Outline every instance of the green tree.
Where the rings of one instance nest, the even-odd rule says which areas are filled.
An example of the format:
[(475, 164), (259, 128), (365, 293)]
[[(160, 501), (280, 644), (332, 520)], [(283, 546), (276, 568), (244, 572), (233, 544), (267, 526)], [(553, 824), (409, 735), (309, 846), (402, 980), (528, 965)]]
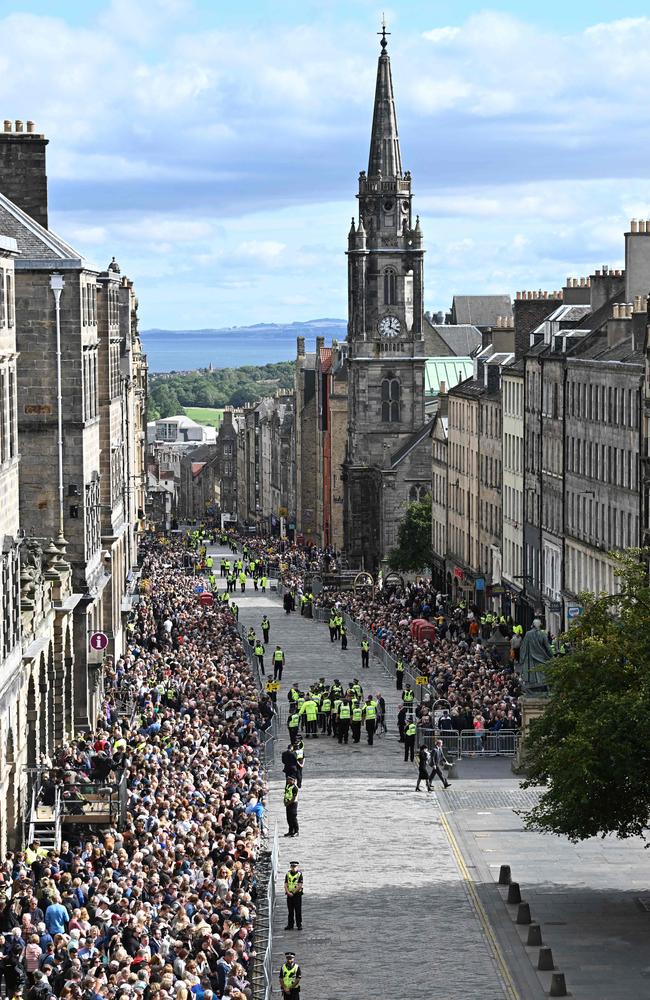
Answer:
[(391, 570), (400, 571), (416, 571), (421, 570), (431, 565), (432, 550), (431, 541), (432, 506), (431, 496), (427, 495), (423, 500), (415, 502), (409, 504), (405, 515), (398, 528), (398, 546), (390, 551), (387, 561)]
[(538, 805), (524, 815), (528, 828), (565, 835), (573, 841), (613, 833), (622, 838), (643, 834), (649, 823), (650, 809), (650, 593), (647, 568), (648, 551), (632, 550), (619, 557), (621, 593), (614, 596), (583, 595), (584, 611), (568, 633), (572, 652), (548, 664), (546, 672), (551, 694), (544, 715), (531, 723), (525, 746), (526, 786), (544, 786)]

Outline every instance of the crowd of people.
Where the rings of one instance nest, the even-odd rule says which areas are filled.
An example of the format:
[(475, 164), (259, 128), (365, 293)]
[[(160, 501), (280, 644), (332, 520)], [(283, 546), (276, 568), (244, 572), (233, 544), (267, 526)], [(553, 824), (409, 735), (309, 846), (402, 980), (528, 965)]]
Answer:
[[(256, 865), (264, 832), (266, 786), (260, 759), (261, 730), (268, 722), (269, 707), (259, 695), (231, 612), (226, 604), (198, 605), (193, 576), (187, 572), (187, 550), (180, 542), (162, 546), (152, 541), (144, 550), (142, 598), (130, 626), (129, 648), (106, 675), (107, 695), (95, 730), (57, 748), (42, 784), (48, 795), (57, 782), (101, 779), (116, 782), (127, 767), (128, 789), (124, 823), (91, 833), (79, 825), (58, 850), (46, 850), (36, 840), (23, 851), (9, 852), (0, 863), (0, 976), (7, 996), (38, 1000), (54, 995), (70, 1000), (251, 1000), (257, 889)], [(136, 714), (121, 716), (116, 707), (132, 694)]]

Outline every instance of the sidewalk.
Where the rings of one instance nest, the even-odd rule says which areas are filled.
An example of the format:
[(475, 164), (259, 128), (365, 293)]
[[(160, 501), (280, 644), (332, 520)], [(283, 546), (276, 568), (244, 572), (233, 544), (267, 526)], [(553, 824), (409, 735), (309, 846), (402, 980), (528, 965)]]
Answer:
[[(520, 882), (522, 898), (530, 904), (532, 919), (541, 925), (544, 945), (551, 946), (555, 965), (565, 974), (568, 992), (577, 1000), (637, 1000), (650, 995), (650, 964), (648, 946), (650, 931), (650, 896), (647, 876), (649, 859), (640, 840), (593, 839), (573, 846), (564, 838), (524, 831), (523, 820), (514, 812), (533, 804), (535, 792), (520, 789), (519, 782), (504, 769), (500, 777), (488, 782), (478, 779), (462, 780), (445, 802), (446, 816), (466, 860), (474, 866), (473, 873), (482, 901), (509, 957), (524, 954), (531, 969), (536, 965), (538, 950), (525, 948), (525, 930), (512, 924), (511, 916), (517, 908), (506, 906), (496, 885), (501, 864), (511, 865), (513, 881)], [(550, 974), (534, 973), (542, 990), (549, 990)]]
[[(395, 731), (367, 746), (364, 731), (360, 745), (341, 746), (330, 736), (306, 741), (306, 760), (299, 808), (300, 838), (280, 840), (278, 895), (274, 924), (274, 974), (276, 978), (286, 950), (295, 950), (304, 974), (301, 1000), (462, 1000), (479, 989), (482, 1000), (502, 1000), (515, 996), (505, 985), (435, 807), (436, 793), (414, 792), (418, 767), (403, 762), (403, 751)], [(284, 613), (278, 598), (254, 592), (249, 584), (244, 595), (237, 594), (241, 623), (257, 628), (265, 611), (271, 620), (270, 651), (279, 643), (286, 654), (286, 666), (278, 699), (283, 701), (292, 681), (306, 686), (320, 675), (346, 683), (358, 676), (365, 692), (383, 693), (389, 706), (399, 704), (395, 684), (373, 660), (369, 669), (362, 671), (360, 648), (353, 639), (346, 653), (330, 641), (326, 625)], [(286, 916), (282, 880), (292, 858), (299, 861), (305, 877), (304, 931), (285, 932)], [(271, 823), (277, 818), (280, 835), (286, 831), (282, 796), (284, 784), (281, 773), (271, 782), (270, 801)], [(278, 746), (279, 754), (286, 744), (283, 731)]]

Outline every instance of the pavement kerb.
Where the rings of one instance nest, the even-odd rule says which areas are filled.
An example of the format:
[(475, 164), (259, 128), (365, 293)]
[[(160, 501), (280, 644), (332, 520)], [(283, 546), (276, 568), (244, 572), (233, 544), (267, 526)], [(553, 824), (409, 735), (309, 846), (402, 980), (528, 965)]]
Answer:
[(464, 881), (467, 892), (480, 921), (508, 993), (511, 1000), (523, 1000), (516, 987), (507, 964), (500, 945), (493, 930), (484, 907), (478, 895), (474, 881), (468, 869), (457, 841), (445, 814), (441, 811), (440, 820), (446, 835), (460, 872)]

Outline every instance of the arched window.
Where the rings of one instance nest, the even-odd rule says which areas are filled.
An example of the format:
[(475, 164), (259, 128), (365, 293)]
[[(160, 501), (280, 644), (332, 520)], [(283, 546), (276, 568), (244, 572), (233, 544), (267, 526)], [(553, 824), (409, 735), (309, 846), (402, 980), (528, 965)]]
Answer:
[(395, 271), (391, 268), (386, 268), (383, 273), (384, 281), (384, 304), (389, 305), (395, 304), (396, 300), (396, 276)]
[(400, 418), (400, 384), (398, 379), (394, 377), (387, 377), (382, 381), (381, 388), (382, 412), (382, 422), (399, 422)]
[(419, 502), (424, 500), (427, 495), (428, 491), (426, 486), (417, 484), (415, 484), (410, 488), (409, 495), (409, 502)]

